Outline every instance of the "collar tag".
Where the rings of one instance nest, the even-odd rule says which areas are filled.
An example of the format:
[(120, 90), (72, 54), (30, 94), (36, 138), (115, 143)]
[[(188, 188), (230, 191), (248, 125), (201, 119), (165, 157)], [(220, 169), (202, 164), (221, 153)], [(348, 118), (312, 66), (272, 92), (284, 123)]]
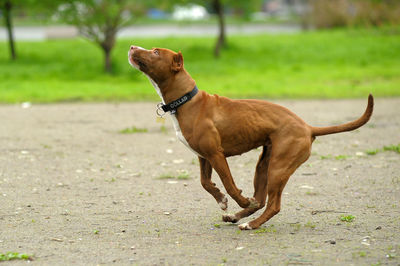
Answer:
[(162, 104), (161, 102), (157, 104), (157, 106), (156, 113), (159, 118), (163, 118), (163, 116), (167, 113), (163, 110), (162, 106), (163, 108), (163, 102)]

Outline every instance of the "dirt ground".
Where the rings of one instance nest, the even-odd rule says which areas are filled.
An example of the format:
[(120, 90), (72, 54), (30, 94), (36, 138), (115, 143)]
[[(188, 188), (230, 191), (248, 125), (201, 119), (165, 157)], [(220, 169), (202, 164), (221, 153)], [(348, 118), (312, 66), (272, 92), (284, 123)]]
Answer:
[[(383, 146), (400, 144), (400, 99), (376, 99), (375, 111), (371, 121), (364, 127), (353, 132), (321, 137), (314, 142), (312, 157), (291, 176), (284, 192), (281, 212), (258, 230), (239, 231), (237, 225), (227, 224), (221, 221), (222, 212), (216, 202), (200, 185), (197, 157), (176, 139), (169, 117), (164, 126), (156, 121), (155, 103), (22, 105), (0, 105), (0, 254), (11, 251), (35, 255), (31, 265), (102, 264), (165, 265), (280, 265), (294, 264), (315, 265), (400, 265), (400, 154), (390, 151), (382, 151)], [(320, 100), (278, 101), (312, 125), (331, 125), (351, 120), (362, 114), (367, 102), (367, 98), (358, 100)], [(252, 181), (255, 166), (260, 149), (228, 160), (236, 182), (248, 197), (253, 194)], [(118, 131), (132, 126), (146, 128), (149, 132), (124, 134)], [(228, 210), (232, 214), (240, 209), (230, 198)], [(341, 221), (341, 215), (356, 218), (351, 222)], [(375, 155), (366, 155), (366, 151), (379, 149)], [(222, 188), (218, 177), (214, 172), (213, 180)], [(10, 264), (26, 264), (26, 261), (15, 261)]]

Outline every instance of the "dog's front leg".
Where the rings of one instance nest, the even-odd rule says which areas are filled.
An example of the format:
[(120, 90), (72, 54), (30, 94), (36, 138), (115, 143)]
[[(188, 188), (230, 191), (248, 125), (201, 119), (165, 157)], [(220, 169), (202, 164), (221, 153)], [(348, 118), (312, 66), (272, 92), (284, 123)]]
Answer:
[(200, 167), (201, 183), (205, 190), (206, 190), (215, 198), (222, 210), (227, 210), (228, 204), (227, 205), (228, 200), (224, 194), (216, 187), (215, 183), (211, 182), (212, 171), (212, 167), (210, 163), (205, 159), (201, 157), (199, 157)]
[(254, 206), (255, 207), (259, 205), (257, 201), (253, 198), (246, 198), (241, 195), (242, 191), (237, 188), (232, 177), (228, 164), (225, 157), (222, 153), (217, 153), (207, 158), (207, 159), (218, 174), (228, 194), (237, 202), (240, 207), (245, 208)]
[(259, 206), (252, 208), (246, 208), (240, 211), (235, 214), (225, 214), (221, 217), (224, 222), (230, 222), (235, 223), (241, 219), (249, 216), (265, 206), (265, 203), (267, 194), (268, 168), (271, 150), (271, 144), (269, 143), (263, 147), (263, 150), (259, 158), (256, 168), (254, 180), (254, 198), (259, 202)]

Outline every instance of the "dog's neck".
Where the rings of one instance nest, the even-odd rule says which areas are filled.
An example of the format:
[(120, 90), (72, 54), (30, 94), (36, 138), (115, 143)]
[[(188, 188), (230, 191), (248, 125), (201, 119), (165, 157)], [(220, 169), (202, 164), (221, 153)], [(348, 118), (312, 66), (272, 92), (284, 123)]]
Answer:
[(183, 69), (170, 78), (164, 81), (159, 81), (157, 82), (151, 79), (150, 79), (157, 92), (161, 98), (164, 104), (171, 102), (181, 97), (187, 93), (193, 90), (195, 85), (195, 81), (191, 77), (186, 71)]

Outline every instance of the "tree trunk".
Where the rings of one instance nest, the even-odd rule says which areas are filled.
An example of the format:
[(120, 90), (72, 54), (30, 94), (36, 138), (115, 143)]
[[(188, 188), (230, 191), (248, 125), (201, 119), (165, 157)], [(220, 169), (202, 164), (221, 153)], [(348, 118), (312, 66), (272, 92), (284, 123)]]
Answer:
[(5, 24), (7, 29), (8, 35), (9, 44), (11, 56), (11, 59), (14, 60), (16, 59), (16, 52), (14, 43), (14, 39), (13, 32), (11, 16), (12, 4), (10, 0), (6, 0), (4, 4), (4, 14)]
[(219, 32), (217, 41), (214, 52), (215, 57), (219, 57), (221, 48), (225, 47), (226, 45), (225, 30), (224, 13), (223, 6), (220, 0), (213, 0), (213, 5), (218, 17)]
[(111, 52), (115, 44), (116, 35), (117, 31), (113, 26), (107, 25), (107, 28), (104, 33), (105, 33), (105, 37), (103, 41), (100, 44), (104, 52), (104, 68), (105, 72), (111, 74), (112, 72), (112, 63)]
[(107, 73), (111, 74), (112, 72), (112, 66), (111, 53), (111, 49), (104, 49), (103, 47), (104, 55), (104, 71)]
[(101, 44), (99, 45), (102, 47), (104, 54), (104, 71), (107, 73), (111, 74), (112, 72), (112, 63), (111, 52), (114, 45), (114, 42), (112, 41), (106, 40), (108, 41), (105, 41)]

